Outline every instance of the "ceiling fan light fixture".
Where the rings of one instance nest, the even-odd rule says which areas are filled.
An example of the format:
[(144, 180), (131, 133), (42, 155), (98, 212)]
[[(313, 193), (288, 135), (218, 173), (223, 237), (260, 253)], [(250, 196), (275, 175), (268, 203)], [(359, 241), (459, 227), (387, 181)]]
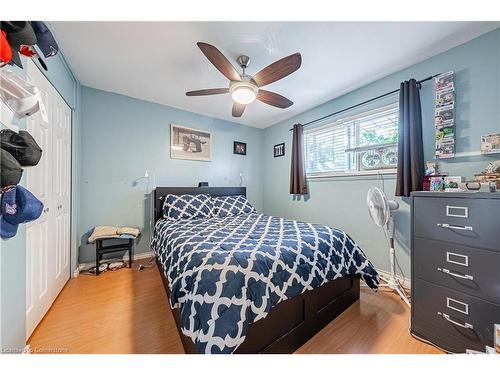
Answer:
[(245, 105), (252, 103), (257, 98), (258, 88), (254, 85), (248, 82), (236, 82), (231, 85), (230, 91), (232, 99), (237, 103)]
[(245, 55), (238, 56), (236, 61), (241, 68), (241, 73), (238, 72), (227, 58), (214, 46), (204, 42), (198, 42), (197, 44), (201, 51), (214, 67), (226, 77), (230, 81), (229, 87), (204, 89), (191, 91), (186, 92), (186, 96), (193, 97), (217, 95), (230, 93), (233, 101), (232, 110), (232, 117), (241, 117), (245, 110), (246, 106), (256, 100), (271, 106), (283, 109), (290, 107), (294, 102), (279, 94), (262, 89), (262, 87), (282, 79), (293, 73), (300, 68), (302, 59), (300, 53), (296, 53), (280, 59), (262, 69), (253, 76), (246, 74), (246, 69), (249, 64), (250, 58)]

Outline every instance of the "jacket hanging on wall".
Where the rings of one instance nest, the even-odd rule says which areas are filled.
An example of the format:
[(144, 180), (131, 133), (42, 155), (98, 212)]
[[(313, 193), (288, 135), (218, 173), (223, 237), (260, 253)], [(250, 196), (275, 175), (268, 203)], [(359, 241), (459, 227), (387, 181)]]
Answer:
[(290, 194), (304, 195), (308, 193), (306, 179), (306, 175), (304, 165), (303, 142), (303, 129), (301, 124), (295, 124), (293, 128), (292, 157), (291, 162), (290, 187)]
[(424, 174), (424, 162), (422, 132), (422, 122), (421, 107), (419, 91), (419, 83), (414, 79), (400, 83), (399, 102), (398, 155), (398, 161), (396, 191), (396, 196), (403, 196), (408, 197), (412, 191), (417, 191), (422, 190), (422, 186)]

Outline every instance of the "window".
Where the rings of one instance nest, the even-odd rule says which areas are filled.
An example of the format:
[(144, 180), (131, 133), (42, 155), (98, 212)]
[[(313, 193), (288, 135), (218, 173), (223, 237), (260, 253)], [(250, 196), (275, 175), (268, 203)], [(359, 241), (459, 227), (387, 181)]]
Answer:
[(384, 170), (393, 172), (397, 165), (398, 111), (397, 103), (387, 106), (346, 118), (340, 119), (332, 123), (305, 131), (304, 135), (306, 166), (306, 171), (309, 176), (317, 176), (337, 174), (358, 174), (379, 172)]

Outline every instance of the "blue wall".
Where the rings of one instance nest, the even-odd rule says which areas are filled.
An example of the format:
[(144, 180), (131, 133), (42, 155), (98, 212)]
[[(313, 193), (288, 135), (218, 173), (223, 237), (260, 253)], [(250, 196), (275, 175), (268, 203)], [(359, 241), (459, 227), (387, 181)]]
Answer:
[[(85, 243), (87, 231), (97, 225), (135, 226), (145, 230), (136, 248), (136, 253), (149, 251), (149, 219), (151, 204), (147, 180), (138, 180), (148, 170), (156, 186), (197, 186), (198, 181), (208, 181), (211, 186), (238, 186), (239, 174), (243, 173), (243, 183), (247, 188), (248, 199), (261, 211), (263, 198), (262, 170), (263, 160), (262, 153), (263, 131), (258, 129), (212, 118), (177, 109), (83, 86), (81, 94), (82, 129), (81, 138), (81, 165), (79, 235), (81, 239), (80, 263), (95, 259), (94, 247)], [(213, 142), (213, 162), (170, 159), (170, 123), (183, 125), (212, 132)], [(247, 142), (247, 156), (233, 154), (233, 141)]]
[[(21, 225), (16, 236), (8, 240), (0, 239), (0, 348), (21, 349), (25, 347), (26, 323), (25, 318), (26, 310), (25, 306), (26, 294), (26, 239), (25, 226)], [(64, 60), (62, 53), (45, 60), (48, 68), (48, 73), (42, 70), (49, 80), (73, 109), (76, 105), (77, 82)], [(76, 237), (72, 237), (72, 269), (76, 268)], [(14, 68), (22, 77), (26, 77), (26, 68), (23, 70)], [(72, 225), (76, 226), (76, 213), (74, 209)], [(26, 129), (26, 121), (22, 121), (20, 127)], [(26, 184), (24, 175), (20, 185)], [(73, 130), (75, 131), (77, 125), (73, 122)], [(23, 56), (23, 65), (28, 64)], [(74, 148), (73, 153), (74, 161), (76, 156)]]
[[(330, 225), (344, 230), (356, 240), (376, 266), (383, 270), (389, 270), (387, 243), (381, 230), (372, 223), (366, 210), (366, 192), (372, 186), (384, 187), (390, 199), (394, 199), (395, 176), (375, 177), (339, 177), (309, 180), (310, 199), (294, 201), (288, 193), (290, 160), (290, 152), (284, 157), (274, 159), (272, 152), (274, 144), (285, 142), (287, 151), (291, 149), (291, 134), (288, 130), (295, 122), (305, 122), (348, 107), (399, 87), (399, 83), (410, 78), (422, 79), (437, 73), (454, 70), (456, 74), (457, 107), (456, 120), (456, 150), (459, 154), (455, 159), (439, 160), (440, 169), (454, 175), (461, 175), (473, 179), (473, 174), (482, 171), (488, 162), (499, 158), (499, 156), (481, 156), (479, 152), (480, 144), (480, 135), (500, 131), (500, 28), (476, 39), (349, 93), (265, 130), (264, 143), (265, 157), (264, 168), (264, 211), (270, 214)], [(406, 277), (409, 277), (409, 201), (398, 199), (401, 209), (396, 215), (397, 257)], [(425, 153), (425, 160), (434, 160), (433, 82), (423, 83), (421, 91)], [(369, 106), (357, 110), (362, 111), (399, 100), (397, 95)]]

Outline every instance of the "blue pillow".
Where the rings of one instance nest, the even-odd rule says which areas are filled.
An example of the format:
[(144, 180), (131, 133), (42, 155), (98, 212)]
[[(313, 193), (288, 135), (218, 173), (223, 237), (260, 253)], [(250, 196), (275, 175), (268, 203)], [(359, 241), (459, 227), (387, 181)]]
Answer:
[(187, 194), (181, 195), (166, 194), (163, 206), (163, 216), (168, 219), (175, 220), (187, 219), (208, 218), (213, 216), (213, 203), (210, 196), (205, 194), (191, 195)]
[(214, 215), (219, 217), (234, 216), (246, 213), (251, 213), (256, 211), (244, 195), (237, 195), (235, 196), (222, 196), (213, 198)]

